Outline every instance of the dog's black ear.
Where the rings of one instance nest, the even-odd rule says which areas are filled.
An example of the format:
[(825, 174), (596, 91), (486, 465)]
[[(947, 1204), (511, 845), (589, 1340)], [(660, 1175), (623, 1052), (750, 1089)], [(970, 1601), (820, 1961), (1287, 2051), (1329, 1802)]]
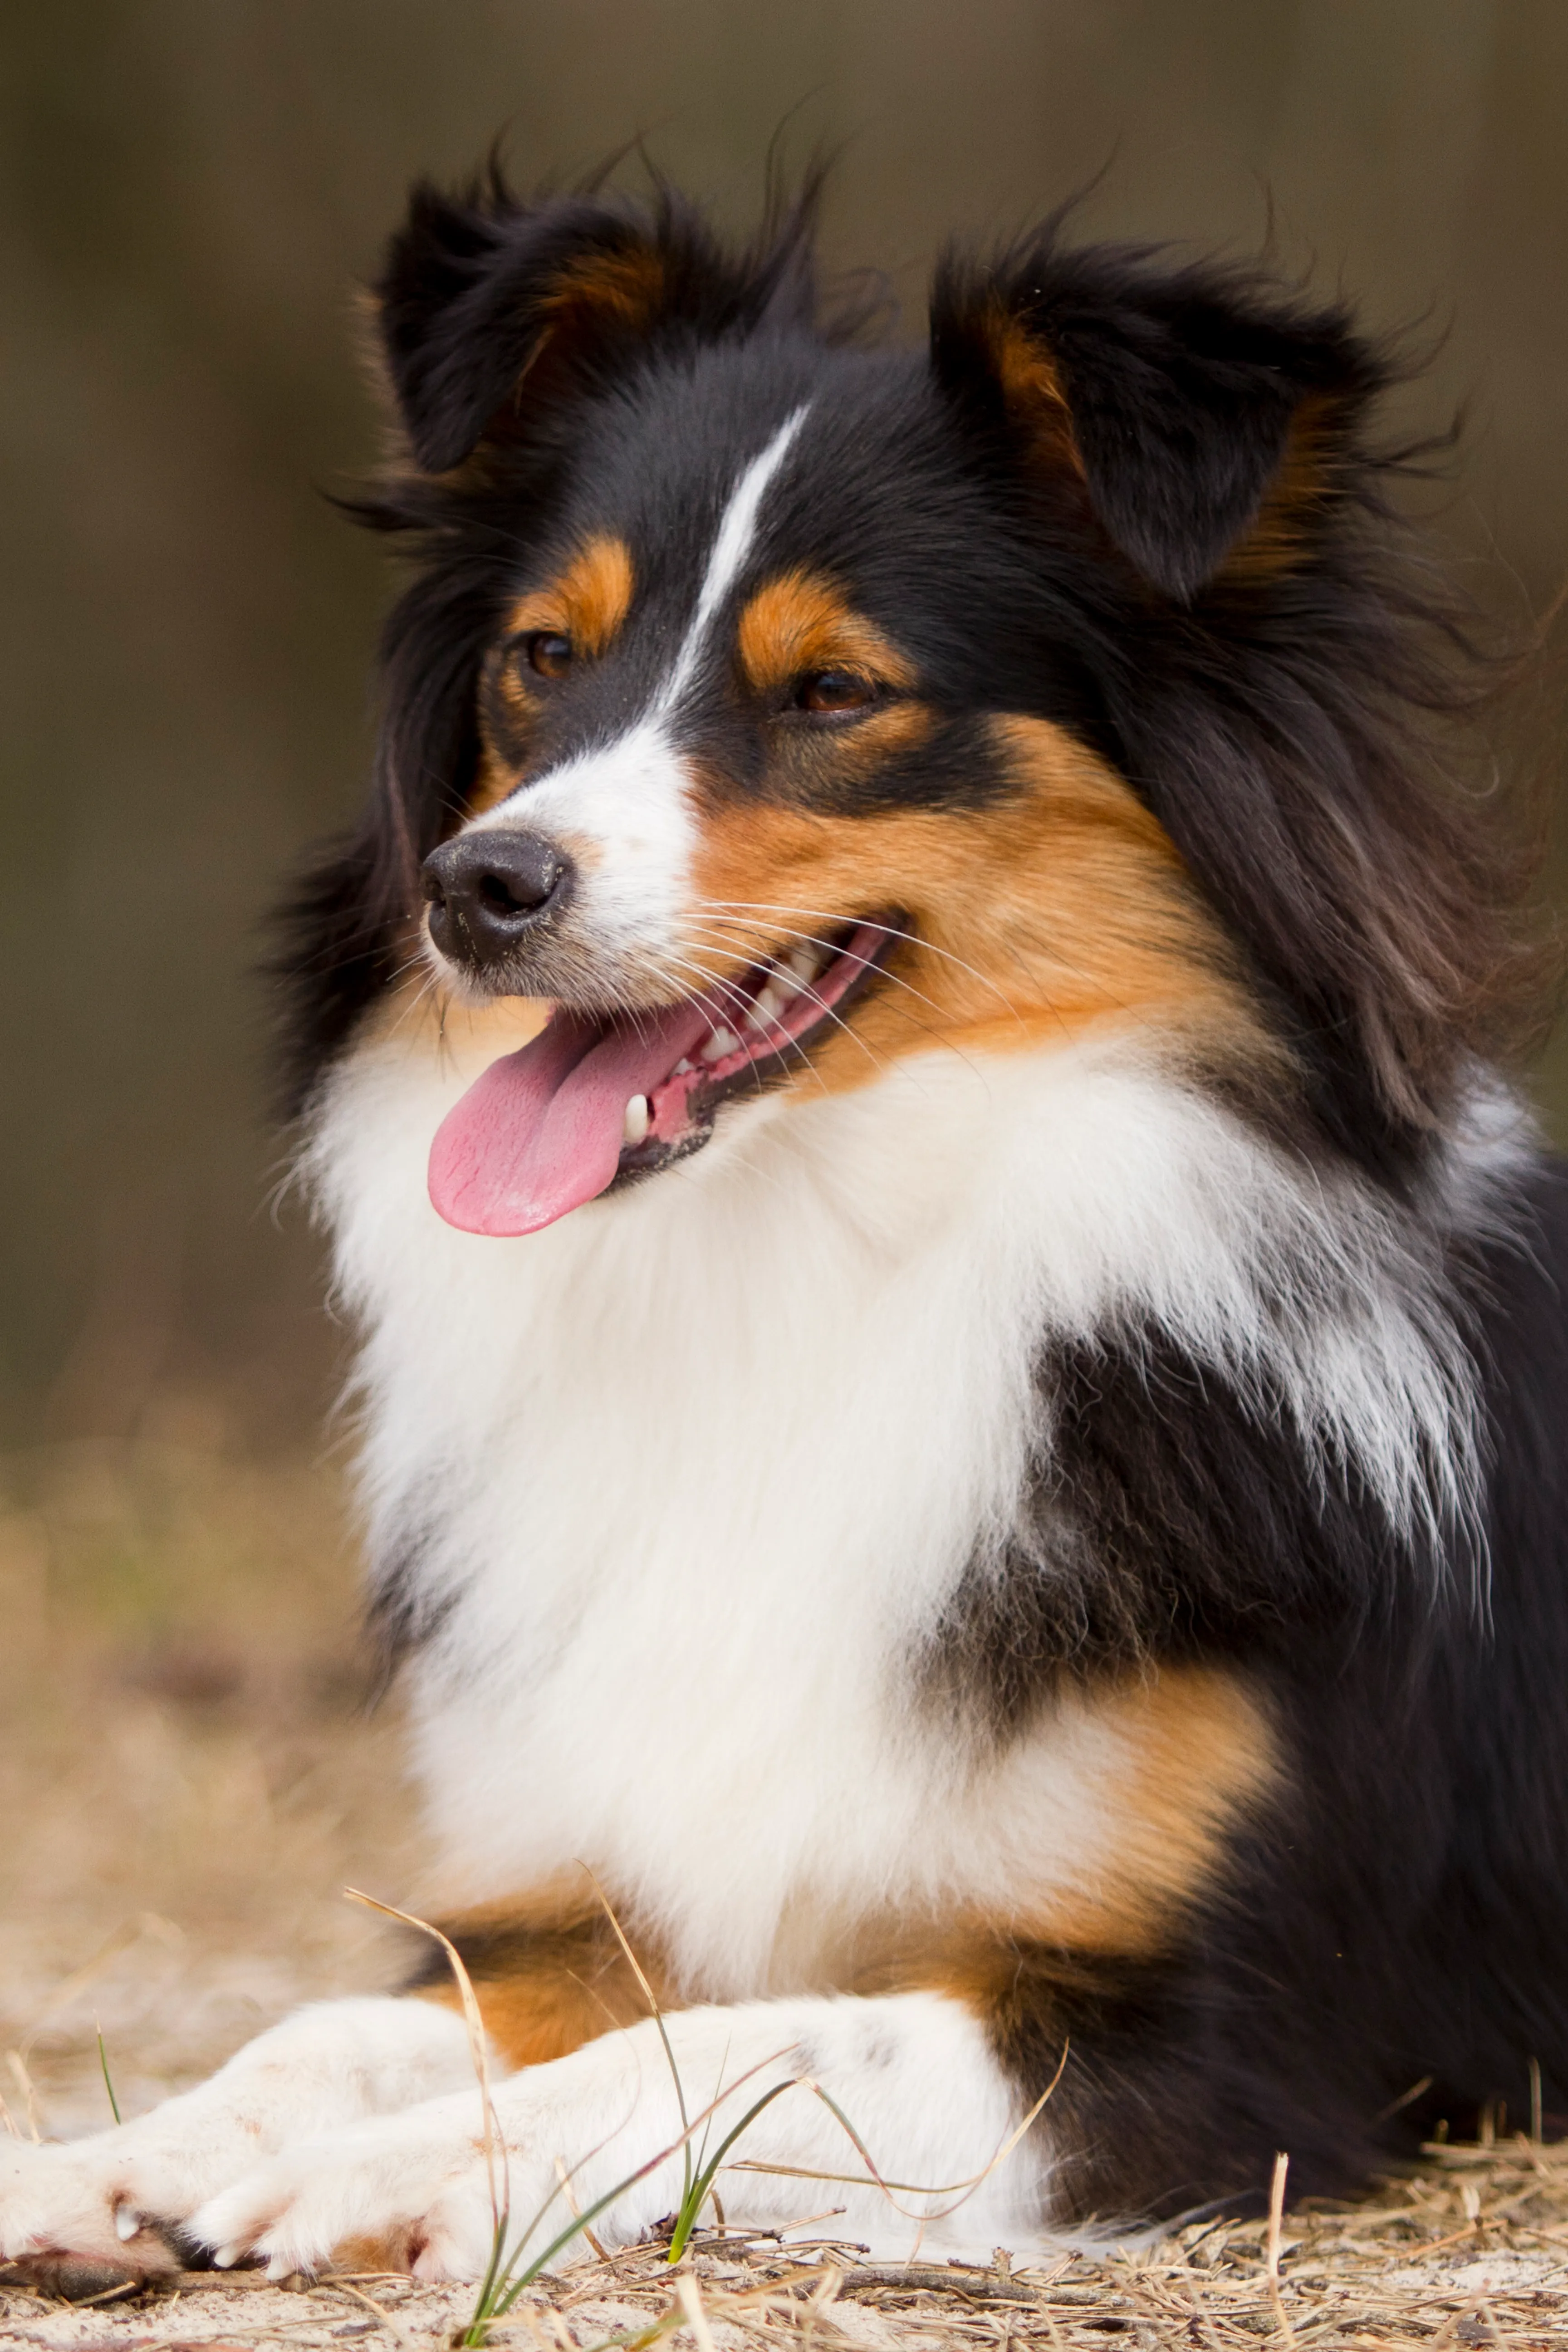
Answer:
[(663, 187), (647, 207), (594, 195), (521, 200), (496, 172), (457, 196), (419, 183), (374, 291), (386, 369), (415, 458), (429, 473), (458, 466), (484, 440), (516, 436), (566, 386), (591, 388), (624, 368), (636, 349), (660, 334), (714, 337), (758, 324), (771, 312), (810, 313), (810, 199), (775, 215), (760, 247), (749, 255), (726, 255), (693, 210)]
[(972, 411), (991, 411), (1032, 465), (1089, 509), (1104, 533), (1148, 582), (1185, 603), (1226, 566), (1258, 575), (1290, 569), (1309, 551), (1315, 519), (1332, 499), (1357, 418), (1384, 373), (1340, 309), (1307, 309), (1254, 274), (1211, 264), (1168, 268), (1150, 248), (1106, 246), (1063, 252), (1051, 234), (985, 268), (950, 256), (938, 271), (931, 310), (931, 358), (940, 383)]

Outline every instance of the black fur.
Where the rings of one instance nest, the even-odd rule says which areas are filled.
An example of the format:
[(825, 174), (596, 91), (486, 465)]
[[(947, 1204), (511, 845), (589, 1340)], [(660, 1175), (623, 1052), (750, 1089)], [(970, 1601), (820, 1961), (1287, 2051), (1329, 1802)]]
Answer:
[(1142, 575), (1171, 597), (1190, 604), (1255, 519), (1285, 456), (1291, 425), (1304, 399), (1331, 403), (1342, 421), (1380, 389), (1384, 372), (1343, 310), (1289, 304), (1247, 275), (1206, 264), (1170, 269), (1154, 250), (1132, 247), (1063, 252), (1052, 234), (986, 272), (982, 294), (973, 271), (949, 259), (939, 274), (932, 306), (932, 353), (939, 379), (957, 395), (988, 390), (998, 424), (1009, 422), (994, 382), (989, 336), (981, 331), (997, 307), (1048, 355), (1065, 394), (1091, 504), (1107, 534)]
[[(479, 666), (509, 603), (572, 534), (607, 518), (635, 543), (646, 618), (573, 704), (561, 743), (597, 740), (666, 644), (723, 488), (802, 398), (812, 397), (811, 473), (769, 520), (775, 559), (836, 565), (920, 662), (940, 724), (855, 803), (983, 810), (1005, 782), (986, 724), (995, 712), (1052, 718), (1115, 764), (1174, 839), (1304, 1078), (1287, 1101), (1258, 1107), (1279, 1149), (1365, 1187), (1400, 1218), (1486, 1378), (1484, 1557), (1430, 1463), (1431, 1525), (1402, 1532), (1351, 1467), (1318, 1465), (1278, 1392), (1202, 1367), (1149, 1318), (1041, 1352), (1038, 1384), (1050, 1441), (1007, 1545), (975, 1563), (919, 1671), (926, 1699), (964, 1730), (1005, 1741), (1054, 1681), (1166, 1658), (1223, 1658), (1259, 1693), (1278, 1727), (1292, 1793), (1238, 1841), (1225, 1888), (1165, 1952), (1135, 1964), (1023, 1948), (994, 2028), (1003, 2055), (1037, 2094), (1071, 2038), (1069, 2202), (1077, 2214), (1166, 2210), (1255, 2187), (1287, 2146), (1297, 2189), (1341, 2189), (1444, 2114), (1458, 2131), (1493, 2096), (1522, 2107), (1530, 2060), (1568, 2107), (1568, 1481), (1562, 1441), (1568, 1404), (1568, 1182), (1539, 1170), (1506, 1205), (1514, 1236), (1458, 1246), (1437, 1225), (1429, 1185), (1463, 1086), (1539, 989), (1540, 969), (1513, 919), (1519, 870), (1500, 823), (1438, 782), (1429, 730), (1468, 710), (1484, 676), (1447, 593), (1404, 554), (1369, 417), (1392, 366), (1336, 306), (1315, 306), (1255, 273), (1121, 247), (1070, 250), (1057, 229), (985, 266), (954, 257), (938, 274), (929, 352), (866, 348), (852, 320), (816, 324), (805, 208), (777, 221), (750, 256), (730, 257), (673, 197), (645, 211), (595, 196), (522, 203), (497, 180), (454, 201), (420, 189), (379, 289), (385, 358), (409, 456), (360, 511), (408, 541), (420, 569), (388, 624), (376, 795), (363, 832), (311, 880), (294, 912), (292, 1098), (304, 1104), (405, 950), (418, 862), (454, 823), (474, 777)], [(715, 687), (700, 746), (737, 798), (765, 791), (744, 724)], [(388, 1639), (418, 1638), (400, 1576), (383, 1582)], [(603, 266), (631, 305), (562, 299)]]
[[(1391, 368), (1335, 309), (1314, 310), (1252, 275), (1124, 248), (1065, 249), (1056, 233), (986, 268), (950, 259), (937, 279), (930, 358), (852, 349), (860, 317), (813, 326), (806, 206), (778, 220), (750, 256), (731, 259), (671, 196), (647, 213), (597, 197), (521, 204), (498, 182), (455, 202), (421, 189), (380, 288), (386, 362), (415, 462), (358, 507), (364, 520), (408, 537), (423, 568), (388, 624), (375, 799), (364, 830), (302, 892), (282, 971), (292, 1002), (289, 1100), (300, 1105), (401, 955), (419, 861), (453, 821), (473, 772), (477, 668), (505, 599), (570, 515), (635, 482), (650, 544), (679, 556), (710, 482), (804, 392), (821, 395), (817, 478), (834, 483), (834, 515), (800, 518), (814, 557), (841, 556), (868, 611), (888, 601), (952, 720), (900, 789), (941, 799), (984, 788), (972, 718), (995, 709), (1053, 717), (1111, 758), (1160, 816), (1249, 960), (1310, 1075), (1310, 1115), (1324, 1145), (1406, 1181), (1471, 1053), (1493, 1047), (1540, 978), (1508, 915), (1515, 877), (1504, 817), (1437, 785), (1424, 728), (1478, 691), (1455, 609), (1427, 577), (1395, 559), (1385, 465), (1366, 443), (1365, 415)], [(1086, 490), (1037, 461), (998, 385), (994, 328), (1000, 316), (1049, 350), (1068, 397)], [(558, 353), (540, 323), (563, 271), (609, 257), (646, 266), (656, 302), (637, 333), (610, 311), (574, 315)], [(1224, 560), (1257, 517), (1306, 402), (1311, 434), (1289, 558), (1270, 578), (1231, 577)]]
[[(1488, 2103), (1528, 2119), (1533, 2058), (1545, 2112), (1568, 2121), (1568, 1982), (1559, 1959), (1568, 1935), (1568, 1475), (1562, 1439), (1568, 1409), (1568, 1167), (1542, 1169), (1517, 1202), (1518, 1234), (1479, 1252), (1464, 1280), (1475, 1302), (1490, 1435), (1485, 1607), (1461, 1579), (1388, 1578), (1389, 1533), (1362, 1497), (1311, 1495), (1268, 1423), (1144, 1355), (1071, 1368), (1057, 1481), (1076, 1509), (1107, 1516), (1110, 1539), (1098, 1564), (1106, 1602), (1068, 1628), (1038, 1613), (1050, 1580), (1019, 1578), (1011, 1618), (984, 1617), (968, 1634), (1002, 1640), (1003, 1658), (958, 1660), (1005, 1698), (1080, 1660), (1098, 1637), (1113, 1650), (1131, 1637), (1163, 1654), (1229, 1655), (1253, 1678), (1281, 1730), (1292, 1791), (1242, 1843), (1222, 1896), (1168, 1953), (1136, 1966), (1022, 1948), (1015, 1993), (995, 2024), (999, 2045), (1036, 2096), (1053, 2077), (1067, 2037), (1076, 2059), (1060, 2090), (1075, 2216), (1184, 2210), (1205, 2199), (1256, 2195), (1277, 2149), (1290, 2151), (1292, 2194), (1344, 2194), (1378, 2163), (1411, 2156), (1441, 2120), (1455, 2137), (1472, 2135)], [(1151, 1614), (1130, 1629), (1111, 1599), (1130, 1591)]]
[(1251, 1392), (1151, 1325), (1053, 1351), (1039, 1370), (1051, 1433), (1001, 1559), (977, 1558), (929, 1646), (924, 1680), (969, 1726), (983, 1721), (1005, 1739), (1036, 1711), (1043, 1689), (1060, 1676), (1135, 1669), (1148, 1658), (1290, 1656), (1305, 1633), (1336, 1639), (1346, 1654), (1365, 1633), (1369, 1612), (1385, 1612), (1402, 1592), (1424, 1601), (1440, 1579), (1451, 1581), (1459, 1608), (1474, 1584), (1463, 1563), (1463, 1532), (1449, 1526), (1447, 1555), (1436, 1559), (1430, 1540), (1398, 1530), (1353, 1466), (1322, 1479), (1278, 1388), (1261, 1380)]

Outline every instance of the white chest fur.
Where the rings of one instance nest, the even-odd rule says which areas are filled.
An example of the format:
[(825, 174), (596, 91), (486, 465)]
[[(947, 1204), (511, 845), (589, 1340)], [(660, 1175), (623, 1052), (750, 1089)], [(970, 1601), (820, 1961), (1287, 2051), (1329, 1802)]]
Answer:
[[(438, 1221), (424, 1191), (429, 1137), (473, 1069), (393, 1042), (364, 1048), (338, 1077), (317, 1129), (312, 1171), (336, 1229), (342, 1290), (364, 1324), (365, 1498), (379, 1549), (417, 1531), (422, 1591), (447, 1610), (413, 1671), (417, 1760), (454, 1898), (495, 1897), (587, 1860), (662, 1930), (701, 1989), (721, 1998), (773, 1988), (792, 1970), (784, 1921), (805, 1900), (820, 1913), (943, 1893), (973, 1898), (1003, 1870), (1001, 1817), (1028, 1821), (1038, 1871), (1090, 1872), (1107, 1760), (1075, 1717), (1042, 1725), (1023, 1751), (978, 1768), (911, 1705), (906, 1663), (976, 1549), (1007, 1524), (1031, 1445), (1049, 1442), (1032, 1378), (1045, 1334), (1092, 1331), (1134, 1307), (1244, 1376), (1268, 1363), (1302, 1425), (1330, 1450), (1352, 1444), (1395, 1501), (1410, 1482), (1420, 1432), (1450, 1433), (1456, 1381), (1385, 1224), (1354, 1194), (1330, 1204), (1229, 1118), (1104, 1045), (973, 1066), (952, 1057), (906, 1065), (854, 1097), (756, 1106), (698, 1158), (523, 1240), (465, 1236)], [(1289, 1266), (1300, 1310), (1289, 1329), (1258, 1304)]]

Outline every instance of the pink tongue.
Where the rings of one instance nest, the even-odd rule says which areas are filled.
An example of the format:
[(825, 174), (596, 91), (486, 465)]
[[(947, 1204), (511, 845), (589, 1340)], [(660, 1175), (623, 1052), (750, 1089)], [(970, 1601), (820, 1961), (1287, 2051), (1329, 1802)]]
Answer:
[(602, 1192), (615, 1178), (623, 1144), (626, 1107), (634, 1095), (651, 1096), (677, 1063), (710, 1033), (716, 1018), (696, 999), (642, 1020), (639, 1027), (595, 1024), (560, 1010), (530, 1045), (489, 1066), (444, 1119), (434, 1139), (427, 1172), (430, 1199), (443, 1219), (464, 1231), (498, 1236), (520, 1235), (541, 1229)]

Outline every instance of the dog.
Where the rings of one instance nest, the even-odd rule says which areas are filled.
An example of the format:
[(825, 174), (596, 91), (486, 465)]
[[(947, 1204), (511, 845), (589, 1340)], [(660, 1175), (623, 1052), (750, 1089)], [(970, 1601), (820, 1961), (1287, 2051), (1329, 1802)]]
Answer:
[(445, 1924), (480, 2005), (494, 2077), (487, 2135), (458, 1993), (441, 1949), (400, 1994), (317, 2004), (266, 2032), (204, 2085), (93, 2139), (5, 2155), (5, 2253), (142, 2276), (198, 2254), (289, 2273), (370, 2259), (437, 2280), (482, 2274), (495, 2242), (494, 2164), (531, 2250), (633, 2242), (679, 2208), (687, 2152), (731, 2135), (716, 2185), (730, 2230), (776, 2231), (817, 2216), (879, 2255), (978, 2258), (1244, 2206), (1287, 2153), (1291, 2193), (1344, 2193), (1439, 2128), (1568, 2107), (1567, 1186), (1503, 1073), (1543, 981), (1500, 804), (1454, 778), (1486, 672), (1438, 570), (1398, 514), (1401, 460), (1375, 438), (1394, 362), (1351, 318), (1257, 269), (1074, 239), (1062, 218), (996, 256), (944, 260), (918, 349), (814, 289), (809, 201), (783, 210), (740, 252), (673, 193), (518, 196), (496, 175), (452, 196), (418, 187), (375, 294), (398, 450), (359, 512), (414, 559), (384, 638), (384, 722), (370, 814), (302, 891), (287, 967), (304, 1160), (358, 1322), (373, 1628), (406, 1691)]

